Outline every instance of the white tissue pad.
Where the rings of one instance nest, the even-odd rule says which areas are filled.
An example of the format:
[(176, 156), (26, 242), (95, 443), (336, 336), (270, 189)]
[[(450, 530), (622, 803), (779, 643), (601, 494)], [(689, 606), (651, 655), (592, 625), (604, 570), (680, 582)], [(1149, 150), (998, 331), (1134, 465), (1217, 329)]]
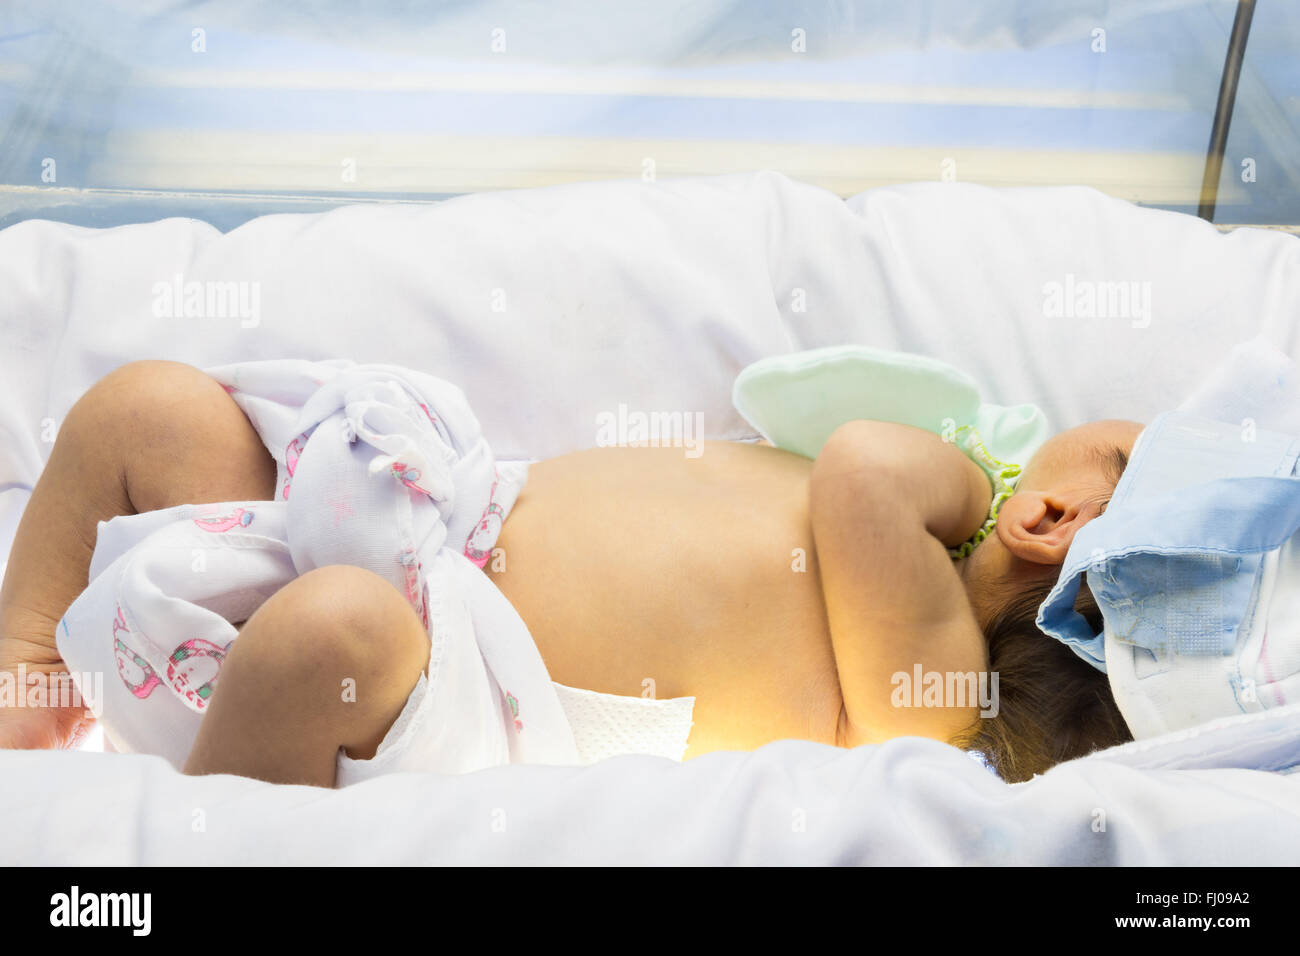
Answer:
[(570, 726), (581, 762), (590, 765), (611, 756), (633, 753), (660, 756), (680, 761), (688, 747), (695, 697), (655, 699), (595, 692), (590, 690), (570, 687), (553, 681), (553, 685)]

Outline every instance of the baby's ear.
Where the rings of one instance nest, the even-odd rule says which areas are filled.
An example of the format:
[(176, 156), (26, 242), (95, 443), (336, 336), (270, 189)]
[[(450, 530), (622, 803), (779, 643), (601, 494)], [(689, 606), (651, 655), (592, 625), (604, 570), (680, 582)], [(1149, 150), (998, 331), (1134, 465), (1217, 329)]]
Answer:
[(1033, 563), (1059, 566), (1063, 564), (1075, 534), (1099, 513), (1098, 505), (1083, 492), (1073, 490), (1056, 492), (1020, 489), (1004, 502), (999, 510), (996, 529), (1000, 541), (1014, 556)]

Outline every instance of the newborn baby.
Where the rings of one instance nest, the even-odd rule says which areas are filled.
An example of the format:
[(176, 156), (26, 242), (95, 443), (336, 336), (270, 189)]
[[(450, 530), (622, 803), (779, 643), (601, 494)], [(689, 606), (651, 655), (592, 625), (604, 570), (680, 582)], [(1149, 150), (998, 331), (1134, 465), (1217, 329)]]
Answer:
[[(720, 749), (747, 750), (790, 737), (848, 748), (904, 735), (924, 736), (980, 750), (1006, 779), (1025, 779), (1057, 762), (1128, 738), (1103, 676), (1035, 628), (1034, 619), (1078, 530), (1104, 509), (1142, 425), (1110, 419), (1063, 432), (1039, 448), (998, 513), (996, 531), (961, 559), (948, 555), (987, 520), (993, 491), (984, 472), (956, 447), (921, 429), (881, 422), (851, 421), (833, 434), (815, 461), (762, 444), (707, 442), (698, 457), (670, 448), (596, 448), (536, 463), (495, 544), (503, 558), (483, 568), (522, 617), (554, 682), (604, 693), (637, 696), (651, 679), (657, 698), (696, 697), (686, 759)], [(84, 589), (99, 521), (180, 504), (275, 499), (276, 465), (238, 405), (214, 379), (185, 364), (147, 360), (128, 364), (102, 379), (71, 409), (18, 529), (0, 597), (0, 669), (55, 675), (65, 671), (54, 636), (60, 618)], [(334, 786), (338, 753), (364, 760), (375, 754), (429, 661), (429, 637), (405, 596), (385, 580), (356, 566), (333, 565), (301, 574), (240, 623), (185, 767), (187, 773), (232, 773), (278, 782)], [(914, 673), (998, 673), (997, 712), (981, 714), (980, 705), (900, 706), (896, 677)], [(0, 747), (73, 746), (88, 727), (84, 708), (0, 708)], [(344, 675), (366, 690), (344, 706), (337, 690)], [(1096, 607), (1082, 588), (1078, 608), (1096, 621)]]

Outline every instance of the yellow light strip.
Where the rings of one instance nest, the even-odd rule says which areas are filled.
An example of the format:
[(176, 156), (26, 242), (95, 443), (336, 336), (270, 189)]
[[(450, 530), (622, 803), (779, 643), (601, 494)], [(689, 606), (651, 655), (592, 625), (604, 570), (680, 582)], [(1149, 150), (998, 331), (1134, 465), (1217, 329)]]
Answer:
[(1086, 109), (1163, 110), (1187, 111), (1195, 107), (1188, 97), (1175, 91), (1166, 93), (1003, 87), (784, 81), (676, 76), (660, 71), (538, 69), (520, 69), (504, 64), (441, 72), (403, 72), (232, 70), (168, 70), (146, 67), (131, 72), (128, 83), (149, 87), (278, 89), (311, 91), (539, 93), (577, 95), (779, 100)]
[[(948, 159), (956, 180), (997, 186), (1088, 185), (1121, 198), (1154, 203), (1196, 203), (1204, 159), (1197, 153), (1142, 153), (1004, 149), (847, 147), (796, 143), (734, 141), (614, 140), (550, 137), (529, 138), (397, 135), (294, 134), (234, 131), (213, 132), (109, 134), (93, 162), (89, 178), (129, 188), (331, 193), (461, 193), (606, 179), (640, 179), (651, 168), (655, 178), (731, 173), (770, 168), (845, 196), (885, 184), (942, 179)], [(1219, 200), (1226, 204), (1244, 201), (1242, 188), (1230, 181)], [(354, 180), (345, 179), (346, 160), (353, 161)]]

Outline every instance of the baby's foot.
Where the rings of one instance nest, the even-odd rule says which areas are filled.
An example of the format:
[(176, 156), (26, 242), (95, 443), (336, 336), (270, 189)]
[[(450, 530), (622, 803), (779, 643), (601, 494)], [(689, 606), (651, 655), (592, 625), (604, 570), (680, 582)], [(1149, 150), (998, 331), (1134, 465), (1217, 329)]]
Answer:
[[(96, 720), (84, 703), (66, 707), (36, 706), (11, 706), (6, 702), (0, 702), (0, 749), (74, 749), (80, 746)], [(49, 685), (57, 690), (60, 681), (71, 681), (66, 673), (48, 675)], [(18, 693), (28, 693), (36, 680), (44, 679), (44, 675), (33, 679), (31, 670), (27, 670), (28, 688), (16, 687)], [(11, 679), (11, 672), (0, 673), (0, 679)]]
[[(54, 624), (44, 628), (38, 623), (36, 627), (26, 627), (23, 632), (31, 635), (29, 639), (10, 638), (0, 639), (0, 749), (71, 749), (79, 746), (96, 720), (75, 689), (65, 663), (60, 658), (54, 638)], [(67, 706), (56, 706), (65, 701)]]

